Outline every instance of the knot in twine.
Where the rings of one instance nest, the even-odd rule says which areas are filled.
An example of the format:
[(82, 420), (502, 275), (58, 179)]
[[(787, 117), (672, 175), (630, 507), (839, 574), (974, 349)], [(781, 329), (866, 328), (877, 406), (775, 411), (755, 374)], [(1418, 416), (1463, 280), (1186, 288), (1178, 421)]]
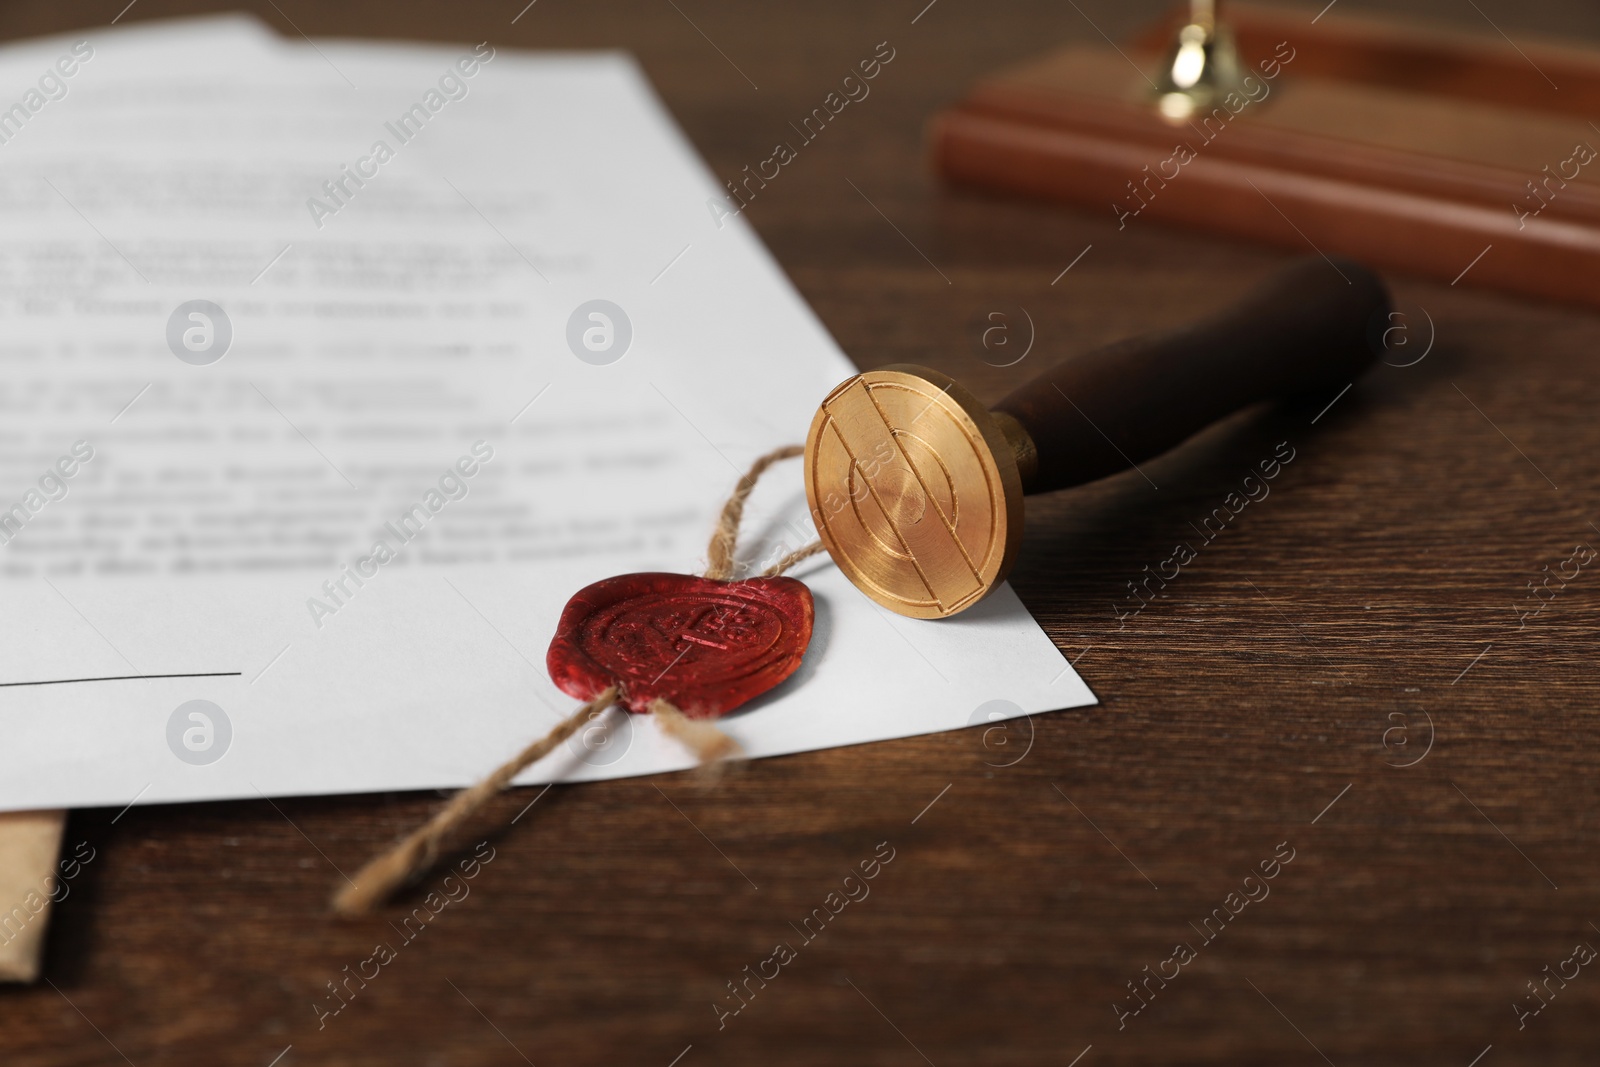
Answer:
[[(387, 901), (399, 888), (416, 880), (434, 864), (445, 842), (496, 795), (508, 788), (520, 772), (540, 760), (621, 699), (622, 687), (613, 685), (582, 705), (540, 739), (533, 742), (473, 786), (456, 793), (427, 823), (369, 862), (332, 899), (333, 910), (343, 916), (363, 916)], [(758, 458), (741, 478), (724, 506), (708, 547), (705, 578), (727, 582), (739, 569), (735, 556), (738, 533), (746, 502), (760, 477), (775, 463), (803, 455), (804, 447), (791, 445), (774, 450)], [(649, 710), (662, 731), (691, 751), (710, 778), (722, 762), (743, 756), (735, 740), (707, 721), (690, 719), (666, 699), (654, 699)], [(788, 553), (760, 573), (760, 577), (776, 577), (824, 549), (820, 540)]]

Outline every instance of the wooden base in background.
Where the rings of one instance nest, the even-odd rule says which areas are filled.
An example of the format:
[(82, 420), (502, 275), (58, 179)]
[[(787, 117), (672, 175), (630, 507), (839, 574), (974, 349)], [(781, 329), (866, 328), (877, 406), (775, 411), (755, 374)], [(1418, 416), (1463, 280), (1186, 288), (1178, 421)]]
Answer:
[(1600, 131), (1586, 115), (1600, 116), (1600, 51), (1509, 42), (1331, 13), (1315, 23), (1295, 12), (1239, 4), (1227, 8), (1243, 61), (1254, 73), (1249, 95), (1177, 122), (1158, 115), (1149, 82), (1172, 26), (1155, 26), (1127, 50), (1073, 46), (987, 80), (932, 125), (933, 154), (940, 173), (955, 184), (1063, 201), (1105, 212), (1124, 227), (1168, 221), (1286, 247), (1350, 255), (1380, 266), (1527, 295), (1600, 306), (1600, 159)]

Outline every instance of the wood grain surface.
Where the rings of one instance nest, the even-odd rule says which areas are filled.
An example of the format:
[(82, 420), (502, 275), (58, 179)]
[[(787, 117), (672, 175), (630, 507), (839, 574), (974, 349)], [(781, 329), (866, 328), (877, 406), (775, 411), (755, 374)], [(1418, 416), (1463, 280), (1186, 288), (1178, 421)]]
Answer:
[[(1513, 1003), (1534, 1004), (1525, 984), (1565, 967), (1578, 943), (1600, 946), (1600, 816), (1594, 635), (1600, 573), (1573, 563), (1575, 545), (1600, 545), (1600, 317), (1456, 287), (1391, 277), (1412, 348), (1338, 399), (1247, 411), (1139, 472), (1028, 503), (1028, 527), (1014, 586), (1101, 698), (1100, 706), (1036, 716), (1005, 735), (972, 730), (758, 762), (706, 794), (679, 775), (553, 789), (488, 847), (469, 891), (408, 941), (385, 919), (336, 923), (325, 908), (334, 881), (434, 808), (433, 793), (176, 805), (73, 812), (64, 844), (94, 851), (56, 912), (41, 983), (0, 992), (0, 1062), (9, 1065), (703, 1065), (1440, 1064), (1591, 1064), (1600, 1041), (1600, 973), (1580, 968), (1520, 1030)], [(1201, 315), (1282, 263), (1281, 254), (1134, 222), (941, 191), (926, 169), (922, 124), (984, 73), (1061, 43), (1123, 36), (1158, 11), (1155, 2), (730, 3), (711, 0), (549, 0), (482, 3), (268, 0), (259, 13), (283, 32), (634, 50), (712, 168), (726, 179), (759, 160), (881, 40), (897, 49), (893, 64), (752, 203), (748, 216), (843, 347), (864, 367), (911, 360), (944, 369), (995, 401), (1053, 357)], [(1417, 0), (1382, 5), (1484, 32), (1600, 40), (1600, 11), (1577, 0)], [(105, 24), (126, 1), (0, 8), (4, 39)], [(893, 850), (868, 887), (808, 942), (795, 928), (862, 864)], [(783, 941), (795, 956), (720, 1029), (715, 1007)], [(387, 941), (395, 955), (338, 1014), (318, 1020), (329, 991)], [(979, 343), (995, 312), (1024, 340), (1026, 308), (1037, 338), (1019, 365)], [(1266, 494), (1198, 531), (1262, 463), (1284, 456)], [(1137, 614), (1128, 584), (1160, 570), (1183, 542), (1194, 555)], [(1129, 984), (1165, 969), (1179, 942), (1194, 954), (1136, 1016)], [(1527, 585), (1561, 570), (1578, 572), (1536, 617)], [(139, 0), (125, 22), (205, 7)], [(519, 790), (500, 809), (513, 815), (536, 796)]]

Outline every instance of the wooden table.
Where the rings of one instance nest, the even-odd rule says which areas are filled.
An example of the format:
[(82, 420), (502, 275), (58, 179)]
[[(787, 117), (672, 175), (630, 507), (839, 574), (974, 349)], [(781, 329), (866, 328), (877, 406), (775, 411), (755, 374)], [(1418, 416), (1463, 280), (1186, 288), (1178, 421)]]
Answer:
[[(1593, 636), (1600, 577), (1587, 568), (1521, 629), (1517, 606), (1582, 543), (1599, 545), (1600, 319), (1586, 313), (1395, 277), (1421, 352), (1426, 308), (1438, 340), (1417, 366), (1382, 367), (1319, 416), (1320, 403), (1251, 411), (1145, 469), (1057, 498), (1032, 500), (1015, 588), (1102, 699), (1098, 707), (1038, 716), (1006, 738), (971, 730), (759, 762), (708, 795), (676, 775), (555, 789), (501, 838), (470, 890), (407, 944), (385, 920), (337, 923), (325, 911), (336, 864), (348, 870), (433, 809), (434, 794), (176, 805), (73, 813), (66, 838), (96, 851), (55, 917), (43, 983), (0, 993), (0, 1063), (251, 1065), (751, 1064), (955, 1065), (1592, 1063), (1600, 1032), (1600, 976), (1583, 969), (1520, 1031), (1512, 1005), (1582, 942), (1600, 946), (1600, 789), (1585, 751), (1599, 729)], [(871, 89), (759, 195), (747, 215), (844, 348), (864, 367), (909, 360), (944, 368), (994, 400), (1049, 358), (1200, 314), (1274, 267), (1277, 254), (1111, 218), (947, 193), (930, 178), (922, 154), (922, 123), (984, 71), (1060, 42), (1126, 34), (1157, 2), (888, 5), (543, 0), (517, 15), (521, 3), (280, 2), (260, 10), (282, 32), (633, 49), (715, 172), (728, 179), (756, 161), (882, 40), (897, 54)], [(1576, 0), (1483, 4), (1505, 32), (1600, 36), (1600, 13)], [(11, 5), (0, 14), (6, 39), (107, 22), (124, 0), (87, 5)], [(1195, 529), (1281, 441), (1295, 454), (1261, 499), (1204, 544)], [(811, 942), (794, 928), (883, 842), (895, 859)], [(1009, 370), (986, 365), (979, 330), (1024, 307), (1038, 331), (1033, 354)], [(720, 1028), (714, 1006), (782, 941), (797, 957)], [(1128, 586), (1182, 541), (1199, 550), (1157, 599), (1129, 618)], [(316, 1005), (385, 940), (397, 957), (320, 1028)], [(1137, 1014), (1128, 983), (1165, 971), (1180, 941), (1195, 953)], [(1472, 6), (1416, 0), (1385, 5), (1490, 30)], [(142, 0), (125, 21), (208, 7)], [(1202, 921), (1262, 891), (1208, 943)], [(1269, 883), (1245, 877), (1293, 851)]]

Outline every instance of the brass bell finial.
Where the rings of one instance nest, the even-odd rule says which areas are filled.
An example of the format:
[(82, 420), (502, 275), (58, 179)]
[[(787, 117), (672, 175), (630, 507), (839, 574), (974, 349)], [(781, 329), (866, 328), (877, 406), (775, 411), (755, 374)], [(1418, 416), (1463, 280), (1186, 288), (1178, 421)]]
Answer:
[(1239, 87), (1241, 79), (1240, 63), (1231, 33), (1218, 19), (1218, 0), (1191, 0), (1189, 21), (1178, 30), (1156, 79), (1156, 104), (1162, 116), (1174, 122), (1184, 122), (1192, 113), (1205, 109)]

